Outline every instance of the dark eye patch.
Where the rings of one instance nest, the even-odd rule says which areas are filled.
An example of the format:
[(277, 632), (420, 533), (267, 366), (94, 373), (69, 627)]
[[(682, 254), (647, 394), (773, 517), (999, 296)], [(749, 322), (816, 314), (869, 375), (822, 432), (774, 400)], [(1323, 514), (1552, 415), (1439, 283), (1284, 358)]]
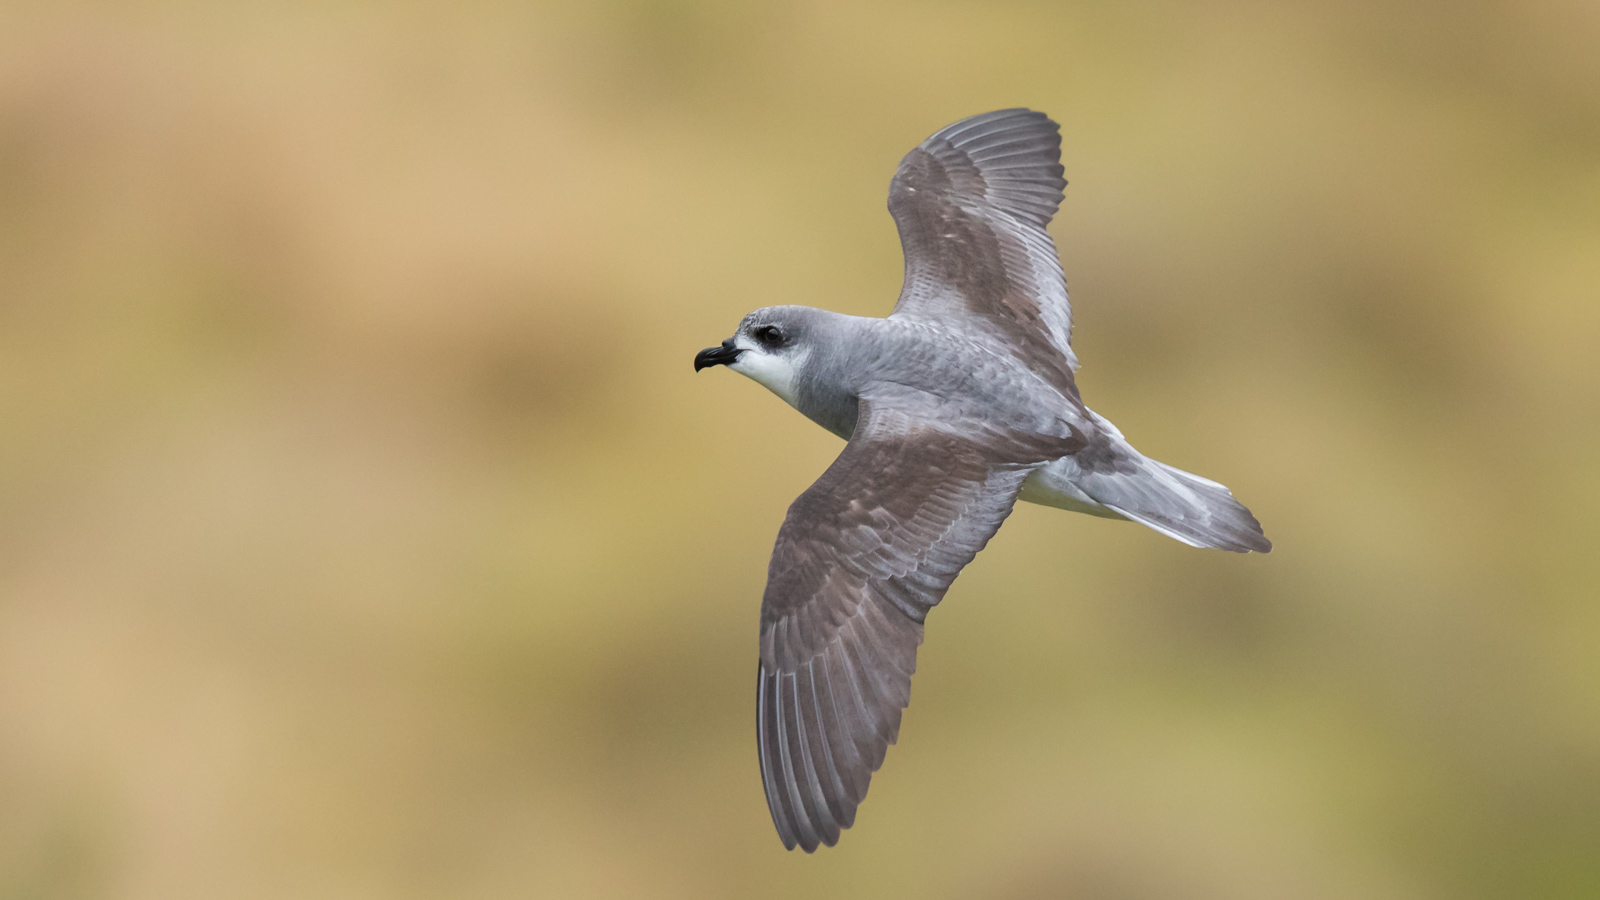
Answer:
[(772, 325), (762, 325), (753, 330), (753, 335), (758, 341), (767, 346), (772, 347), (780, 346), (784, 341), (784, 337), (780, 329)]

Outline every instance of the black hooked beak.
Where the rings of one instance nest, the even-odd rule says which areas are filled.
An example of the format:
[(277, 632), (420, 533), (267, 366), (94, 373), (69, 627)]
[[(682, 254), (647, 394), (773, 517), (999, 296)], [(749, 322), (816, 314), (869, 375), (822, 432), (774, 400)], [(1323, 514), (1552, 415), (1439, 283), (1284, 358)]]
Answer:
[(734, 346), (731, 339), (723, 341), (721, 345), (702, 350), (694, 357), (694, 367), (696, 372), (707, 367), (730, 364), (737, 360), (740, 354), (744, 351)]

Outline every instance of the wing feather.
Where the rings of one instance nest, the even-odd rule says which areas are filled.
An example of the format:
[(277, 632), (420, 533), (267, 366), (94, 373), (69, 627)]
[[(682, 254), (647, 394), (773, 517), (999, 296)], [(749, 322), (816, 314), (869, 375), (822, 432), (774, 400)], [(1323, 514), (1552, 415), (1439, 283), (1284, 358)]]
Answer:
[(1010, 512), (1022, 483), (1038, 461), (1017, 459), (947, 432), (883, 426), (887, 416), (873, 417), (870, 402), (862, 401), (859, 424), (845, 450), (825, 474), (793, 504), (777, 539), (762, 609), (757, 715), (763, 781), (773, 822), (786, 847), (832, 845), (849, 825), (889, 747), (897, 738), (927, 614)]
[(900, 232), (906, 265), (905, 284), (892, 316), (936, 319), (976, 331), (1010, 348), (1064, 393), (1077, 396), (1073, 376), (1078, 364), (1070, 343), (1072, 322), (1069, 298), (1055, 246), (1046, 229), (1063, 197), (1059, 126), (1043, 114), (1022, 108), (980, 114), (955, 123), (930, 137), (905, 157), (891, 182), (889, 208)]

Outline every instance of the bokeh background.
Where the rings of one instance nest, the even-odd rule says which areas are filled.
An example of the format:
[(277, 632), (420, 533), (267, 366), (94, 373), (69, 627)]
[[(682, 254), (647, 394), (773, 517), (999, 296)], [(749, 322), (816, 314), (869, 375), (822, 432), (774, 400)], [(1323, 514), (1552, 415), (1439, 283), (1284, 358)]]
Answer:
[[(1170, 898), (1596, 898), (1600, 893), (1600, 11), (1592, 0), (1038, 3), (773, 2), (11, 3), (0, 6), (0, 898)], [(752, 734), (756, 617), (770, 544), (788, 503), (824, 469), (841, 444), (747, 380), (689, 364), (755, 306), (793, 302), (884, 315), (902, 274), (885, 188), (900, 155), (949, 120), (1012, 104), (1047, 110), (1063, 124), (1068, 197), (1054, 225), (1075, 301), (1084, 395), (1151, 455), (1228, 483), (1260, 516), (1277, 548), (1266, 558), (1192, 550), (1136, 526), (1022, 506), (933, 615), (902, 737), (842, 845), (810, 857), (783, 852), (764, 807)]]

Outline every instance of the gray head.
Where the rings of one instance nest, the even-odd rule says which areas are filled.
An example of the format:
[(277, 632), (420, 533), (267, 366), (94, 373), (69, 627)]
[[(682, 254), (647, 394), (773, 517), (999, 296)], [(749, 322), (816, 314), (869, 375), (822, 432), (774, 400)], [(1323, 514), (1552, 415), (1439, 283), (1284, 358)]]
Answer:
[(708, 348), (697, 354), (694, 361), (696, 371), (712, 366), (725, 365), (761, 384), (791, 404), (795, 405), (800, 374), (827, 329), (828, 319), (837, 315), (802, 306), (774, 306), (755, 311), (745, 317), (734, 334), (719, 346)]

